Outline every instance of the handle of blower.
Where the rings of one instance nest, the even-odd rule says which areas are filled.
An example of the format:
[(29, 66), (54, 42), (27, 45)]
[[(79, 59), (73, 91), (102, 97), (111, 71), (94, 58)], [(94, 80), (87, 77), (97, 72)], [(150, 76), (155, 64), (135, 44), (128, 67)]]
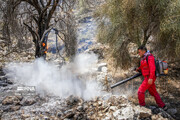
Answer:
[(115, 84), (111, 86), (111, 89), (116, 87), (131, 80), (138, 77), (142, 75), (143, 74), (139, 73), (131, 77), (118, 82)]

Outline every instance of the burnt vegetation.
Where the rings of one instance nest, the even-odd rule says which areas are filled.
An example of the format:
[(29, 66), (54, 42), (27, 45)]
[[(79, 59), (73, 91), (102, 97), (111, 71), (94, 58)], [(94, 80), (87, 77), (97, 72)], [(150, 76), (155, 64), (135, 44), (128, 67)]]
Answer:
[[(75, 55), (76, 47), (76, 29), (74, 17), (72, 13), (75, 4), (75, 0), (67, 0), (69, 1), (61, 0), (4, 0), (6, 1), (1, 0), (1, 7), (0, 5), (1, 11), (1, 41), (5, 46), (9, 46), (10, 49), (9, 52), (14, 52), (14, 49), (20, 48), (20, 50), (23, 48), (27, 49), (27, 48), (32, 46), (31, 40), (32, 40), (35, 46), (35, 57), (40, 57), (44, 56), (46, 48), (42, 44), (45, 43), (45, 38), (46, 34), (51, 31), (52, 28), (57, 28), (60, 39), (64, 42), (66, 50), (66, 54), (69, 58), (70, 57)], [(12, 48), (12, 43), (15, 39), (18, 43), (13, 47)]]

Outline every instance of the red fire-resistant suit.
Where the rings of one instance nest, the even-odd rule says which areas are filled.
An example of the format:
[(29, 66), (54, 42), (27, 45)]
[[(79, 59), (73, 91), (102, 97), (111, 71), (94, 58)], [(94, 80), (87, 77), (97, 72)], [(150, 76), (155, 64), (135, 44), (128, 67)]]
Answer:
[[(141, 60), (141, 64), (139, 68), (139, 70), (141, 70), (143, 77), (144, 75), (144, 80), (140, 86), (138, 90), (138, 95), (139, 103), (141, 106), (145, 106), (145, 91), (148, 90), (151, 95), (155, 98), (156, 102), (157, 103), (160, 108), (161, 106), (161, 108), (165, 106), (165, 105), (161, 99), (157, 91), (156, 92), (156, 87), (154, 81), (155, 83), (156, 78), (155, 73), (155, 60), (153, 55), (151, 54), (149, 55), (148, 56), (148, 62), (146, 61), (146, 57), (142, 58)], [(152, 85), (148, 84), (148, 79), (153, 79), (153, 83), (151, 84)]]

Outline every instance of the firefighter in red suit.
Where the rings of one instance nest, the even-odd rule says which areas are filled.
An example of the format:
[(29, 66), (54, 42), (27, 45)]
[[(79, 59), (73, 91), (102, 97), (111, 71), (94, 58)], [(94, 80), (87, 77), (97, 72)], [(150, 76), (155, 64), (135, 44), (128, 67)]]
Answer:
[[(145, 46), (140, 46), (138, 49), (138, 53), (141, 58), (140, 66), (137, 70), (137, 71), (141, 71), (142, 75), (143, 75), (144, 79), (138, 90), (138, 95), (139, 103), (141, 106), (145, 106), (145, 91), (148, 90), (150, 94), (154, 97), (156, 102), (159, 107), (164, 109), (165, 111), (167, 108), (161, 99), (157, 91), (156, 92), (155, 79), (156, 81), (155, 69), (156, 69), (154, 56), (149, 52)], [(147, 63), (146, 58), (148, 56), (148, 61)]]

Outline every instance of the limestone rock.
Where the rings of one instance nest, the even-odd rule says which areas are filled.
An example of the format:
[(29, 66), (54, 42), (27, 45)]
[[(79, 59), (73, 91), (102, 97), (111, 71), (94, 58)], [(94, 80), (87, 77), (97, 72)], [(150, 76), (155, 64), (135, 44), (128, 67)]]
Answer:
[(36, 102), (35, 98), (33, 98), (27, 97), (29, 98), (25, 98), (19, 103), (23, 106), (29, 106), (35, 104), (33, 103), (37, 103)]
[(139, 118), (142, 119), (151, 117), (151, 114), (144, 112), (140, 112), (139, 114)]
[(2, 105), (10, 105), (12, 104), (16, 105), (20, 103), (20, 101), (17, 96), (8, 96), (2, 101)]

